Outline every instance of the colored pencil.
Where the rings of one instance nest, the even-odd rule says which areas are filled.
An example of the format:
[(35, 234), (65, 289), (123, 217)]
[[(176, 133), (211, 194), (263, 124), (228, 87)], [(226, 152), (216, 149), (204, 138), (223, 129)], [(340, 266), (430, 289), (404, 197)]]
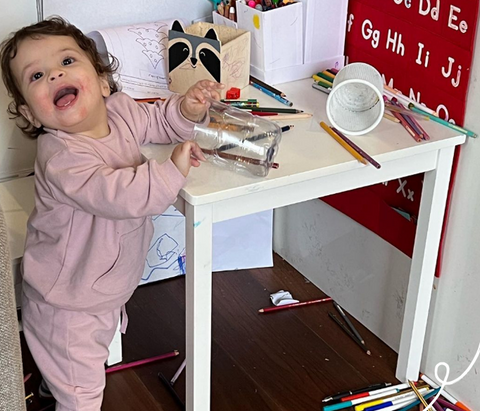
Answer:
[(412, 117), (418, 117), (419, 119), (426, 120), (430, 120), (430, 116), (420, 114), (412, 111), (412, 110), (406, 108), (402, 108), (397, 105), (393, 105), (393, 104), (389, 102), (397, 98), (393, 97), (390, 99), (392, 100), (388, 99), (385, 101), (385, 109), (391, 111), (399, 113), (408, 115)]
[(336, 404), (326, 405), (323, 407), (323, 411), (334, 411), (351, 407), (365, 402), (384, 397), (398, 393), (398, 390), (391, 386), (389, 391), (385, 391), (381, 390), (382, 392), (371, 396), (366, 398), (362, 398), (354, 399), (349, 401), (334, 403)]
[(458, 131), (463, 134), (466, 134), (467, 136), (476, 138), (478, 135), (472, 131), (466, 129), (460, 126), (453, 124), (438, 117), (431, 115), (428, 113), (414, 106), (415, 105), (410, 105), (408, 106), (412, 111), (429, 116), (431, 120), (455, 130)]
[[(412, 390), (407, 390), (405, 391), (401, 391), (397, 393), (387, 396), (384, 398), (380, 398), (376, 400), (366, 402), (355, 406), (355, 411), (363, 411), (372, 407), (382, 404), (386, 403), (400, 400), (404, 402), (410, 400), (414, 400), (417, 398), (415, 392)], [(424, 393), (428, 390), (428, 385), (420, 387), (419, 392)], [(389, 405), (394, 405), (393, 403)]]
[(183, 410), (185, 410), (185, 405), (182, 400), (179, 396), (176, 391), (164, 375), (160, 372), (159, 374), (158, 372), (158, 376), (161, 381), (172, 395), (175, 400), (181, 408)]
[(331, 88), (333, 85), (334, 84), (330, 81), (317, 75), (313, 75), (312, 77), (318, 84), (323, 85), (328, 88)]
[(359, 161), (364, 164), (367, 164), (367, 161), (356, 151), (349, 145), (325, 123), (322, 121), (321, 123), (320, 121), (320, 126), (332, 137), (346, 150), (355, 158)]
[(173, 386), (178, 378), (186, 367), (186, 358), (185, 358), (180, 366), (177, 370), (174, 375), (170, 381), (170, 385)]
[(278, 115), (278, 113), (272, 112), (263, 112), (251, 111), (250, 114), (257, 116), (263, 117), (272, 116)]
[(251, 81), (250, 84), (251, 85), (255, 88), (259, 90), (280, 102), (288, 106), (293, 106), (293, 103), (277, 94), (263, 87), (256, 83)]
[(415, 394), (423, 405), (428, 408), (428, 404), (413, 382), (410, 380), (408, 380), (408, 382)]
[[(416, 141), (421, 143), (422, 139), (420, 135), (419, 135), (414, 131), (406, 120), (401, 113), (398, 113), (394, 111), (391, 111), (392, 115), (398, 119), (400, 123), (405, 129), (414, 139)], [(384, 101), (389, 102), (388, 98), (384, 95)]]
[(138, 103), (155, 103), (157, 101), (164, 101), (167, 99), (163, 98), (158, 97), (154, 98), (146, 98), (136, 99), (134, 100)]
[(300, 302), (296, 303), (288, 304), (277, 306), (272, 307), (262, 308), (257, 311), (260, 313), (266, 313), (274, 311), (303, 306), (307, 305), (332, 301), (332, 297), (326, 297), (326, 298), (307, 301)]
[(284, 132), (289, 131), (292, 127), (293, 129), (294, 125), (289, 125), (281, 127), (281, 131)]
[(179, 355), (179, 351), (176, 350), (172, 351), (172, 352), (153, 357), (146, 359), (132, 362), (115, 366), (110, 367), (106, 369), (106, 374), (111, 373), (122, 370), (130, 368), (137, 366), (146, 364), (173, 357)]
[(319, 84), (315, 83), (313, 83), (312, 86), (315, 89), (324, 92), (324, 93), (329, 94), (330, 93), (332, 88), (331, 87), (323, 86)]
[(332, 130), (343, 140), (366, 160), (372, 164), (375, 168), (380, 169), (381, 165), (369, 155), (349, 139), (342, 133), (334, 127), (332, 127)]
[[(327, 70), (325, 70), (321, 72), (323, 74), (327, 76), (331, 79), (333, 80), (334, 79), (336, 75)], [(317, 73), (318, 75), (320, 74), (318, 73)]]
[(248, 99), (244, 100), (234, 99), (221, 99), (220, 101), (224, 103), (247, 103), (251, 102), (256, 103), (259, 101), (256, 99)]
[(284, 98), (286, 97), (286, 94), (275, 88), (266, 83), (265, 83), (258, 79), (252, 76), (250, 76), (250, 81), (255, 83), (272, 92)]
[[(378, 389), (362, 393), (357, 394), (342, 398), (341, 401), (349, 401), (354, 399), (370, 397), (372, 395), (378, 394), (382, 392), (389, 391), (393, 389), (397, 389), (397, 392), (401, 390), (401, 389), (408, 388), (408, 384), (402, 384), (395, 386), (391, 386), (391, 384), (385, 388)], [(400, 386), (402, 388), (397, 388)]]
[(266, 107), (255, 107), (257, 108), (248, 109), (244, 109), (258, 112), (265, 112), (282, 113), (295, 114), (299, 113), (303, 113), (303, 110), (296, 109), (292, 108), (286, 108)]
[[(412, 114), (406, 114), (410, 119), (412, 124), (418, 131), (422, 136), (424, 140), (430, 140), (430, 136), (428, 134), (421, 126), (417, 121), (414, 116), (412, 111)], [(395, 98), (392, 98), (392, 101), (401, 109), (407, 110), (405, 106), (399, 101)], [(429, 119), (428, 115), (426, 117)]]
[[(219, 157), (231, 160), (243, 162), (258, 165), (264, 165), (264, 160), (256, 159), (249, 157), (233, 154), (226, 153), (222, 151), (203, 148), (201, 148), (202, 152), (209, 155), (216, 155)], [(271, 167), (275, 169), (279, 168), (279, 163), (272, 163)]]
[(277, 113), (276, 115), (270, 116), (263, 116), (263, 118), (273, 120), (279, 120), (277, 121), (284, 120), (294, 120), (311, 118), (313, 114), (307, 113), (290, 114), (284, 113)]
[(329, 317), (337, 323), (347, 335), (349, 335), (354, 341), (358, 345), (364, 350), (367, 355), (371, 355), (371, 353), (364, 344), (362, 344), (348, 328), (332, 313), (328, 312)]
[(226, 102), (223, 104), (226, 104), (232, 107), (239, 108), (248, 108), (255, 109), (259, 107), (260, 103), (258, 102)]
[(390, 87), (388, 85), (384, 85), (384, 91), (394, 95), (398, 98), (405, 101), (407, 105), (411, 104), (434, 116), (438, 116), (438, 114), (433, 110), (419, 103), (412, 99), (411, 99), (400, 92), (400, 91)]
[[(459, 401), (454, 397), (450, 394), (444, 390), (443, 389), (441, 395), (447, 400), (453, 404), (458, 406), (464, 410), (465, 411), (471, 411), (468, 407)], [(434, 381), (424, 374), (420, 374), (420, 378), (425, 382), (428, 384), (433, 388), (439, 388), (439, 385), (436, 383)]]
[[(404, 407), (399, 409), (399, 411), (408, 411), (420, 404), (420, 400), (415, 400), (415, 401), (410, 404), (409, 404)], [(427, 399), (428, 399), (435, 396), (438, 393), (439, 389), (435, 389), (430, 393), (425, 395), (424, 398)]]
[(334, 395), (324, 398), (321, 402), (326, 402), (338, 400), (342, 400), (342, 401), (346, 400), (355, 399), (353, 397), (359, 396), (358, 398), (364, 397), (369, 395), (369, 393), (375, 391), (373, 390), (382, 389), (388, 387), (392, 385), (391, 383), (376, 383), (378, 384), (373, 384), (363, 388), (338, 393)]
[(398, 123), (400, 122), (396, 117), (390, 114), (386, 113), (385, 114), (384, 112), (383, 117), (391, 121)]
[(333, 304), (336, 310), (338, 311), (342, 318), (347, 324), (351, 330), (352, 332), (360, 342), (365, 346), (365, 342), (352, 323), (343, 310), (340, 306), (336, 301), (333, 301)]
[(464, 411), (462, 408), (447, 401), (439, 397), (437, 400), (440, 406), (452, 409), (454, 411)]

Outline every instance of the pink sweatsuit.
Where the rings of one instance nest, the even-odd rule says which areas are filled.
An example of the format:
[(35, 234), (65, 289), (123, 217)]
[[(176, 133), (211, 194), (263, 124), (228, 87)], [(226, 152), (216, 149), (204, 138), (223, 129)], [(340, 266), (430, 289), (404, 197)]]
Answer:
[(174, 202), (186, 180), (170, 159), (160, 165), (154, 160), (143, 161), (139, 146), (149, 143), (176, 143), (191, 138), (194, 123), (184, 118), (179, 109), (183, 98), (175, 94), (163, 103), (139, 104), (119, 91), (106, 99), (110, 134), (104, 138), (96, 139), (49, 129), (39, 137), (35, 167), (35, 208), (28, 222), (26, 246), (23, 261), (23, 288), (22, 317), (25, 336), (34, 359), (57, 401), (57, 410), (100, 411), (105, 383), (104, 364), (108, 356), (108, 348), (117, 326), (122, 305), (126, 303), (139, 283), (153, 230), (150, 216), (160, 214)]

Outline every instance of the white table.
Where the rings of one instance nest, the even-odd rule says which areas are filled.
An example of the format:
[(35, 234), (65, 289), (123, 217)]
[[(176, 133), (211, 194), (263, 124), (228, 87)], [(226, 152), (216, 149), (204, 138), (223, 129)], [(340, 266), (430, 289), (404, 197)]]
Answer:
[[(186, 217), (186, 303), (187, 411), (206, 411), (210, 409), (212, 276), (211, 270), (212, 252), (212, 223), (261, 211), (289, 205), (357, 188), (424, 172), (425, 176), (404, 316), (396, 375), (399, 380), (417, 379), (420, 365), (445, 205), (455, 146), (463, 143), (466, 137), (433, 122), (422, 122), (423, 126), (432, 137), (431, 141), (418, 143), (397, 123), (385, 120), (370, 134), (351, 139), (383, 165), (380, 169), (361, 164), (320, 128), (319, 121), (326, 121), (325, 108), (326, 95), (311, 88), (311, 80), (307, 79), (278, 86), (298, 108), (314, 113), (313, 120), (283, 121), (281, 125), (294, 124), (294, 129), (284, 134), (276, 160), (280, 165), (279, 169), (272, 170), (266, 178), (251, 177), (235, 173), (207, 163), (190, 172), (186, 186), (181, 191), (176, 206)], [(172, 147), (150, 145), (143, 148), (145, 156), (163, 161), (169, 156)], [(281, 106), (276, 101), (252, 88), (242, 89), (242, 98), (258, 98), (264, 106)]]

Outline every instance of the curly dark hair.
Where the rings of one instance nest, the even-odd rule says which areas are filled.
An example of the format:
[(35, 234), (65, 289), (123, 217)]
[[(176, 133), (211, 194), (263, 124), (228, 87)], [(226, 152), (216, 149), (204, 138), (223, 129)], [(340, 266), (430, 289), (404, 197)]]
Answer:
[(38, 39), (45, 35), (52, 36), (68, 36), (73, 38), (81, 49), (85, 52), (90, 60), (99, 76), (105, 76), (108, 80), (111, 93), (118, 91), (118, 86), (113, 79), (113, 75), (117, 69), (119, 64), (117, 59), (113, 56), (109, 54), (108, 58), (109, 62), (104, 62), (96, 47), (95, 42), (84, 34), (76, 27), (59, 16), (54, 16), (32, 25), (24, 27), (13, 33), (5, 40), (0, 45), (0, 58), (2, 78), (8, 93), (13, 100), (9, 105), (7, 111), (11, 116), (11, 119), (17, 119), (17, 125), (27, 136), (35, 138), (43, 133), (43, 126), (38, 128), (29, 123), (21, 114), (18, 109), (21, 105), (27, 104), (20, 91), (11, 68), (10, 64), (17, 54), (19, 44), (27, 38)]

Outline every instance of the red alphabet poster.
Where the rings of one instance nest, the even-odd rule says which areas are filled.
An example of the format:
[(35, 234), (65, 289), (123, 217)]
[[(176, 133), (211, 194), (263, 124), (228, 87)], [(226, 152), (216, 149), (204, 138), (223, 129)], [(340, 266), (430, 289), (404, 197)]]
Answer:
[[(479, 0), (350, 0), (347, 21), (346, 46), (346, 63), (365, 62), (377, 68), (384, 78), (385, 84), (436, 111), (441, 118), (463, 125), (467, 93), (474, 48)], [(331, 196), (321, 199), (376, 233), (406, 254), (412, 256), (415, 231), (415, 223), (419, 208), (423, 174)], [(458, 150), (454, 162), (452, 182), (458, 157)]]

